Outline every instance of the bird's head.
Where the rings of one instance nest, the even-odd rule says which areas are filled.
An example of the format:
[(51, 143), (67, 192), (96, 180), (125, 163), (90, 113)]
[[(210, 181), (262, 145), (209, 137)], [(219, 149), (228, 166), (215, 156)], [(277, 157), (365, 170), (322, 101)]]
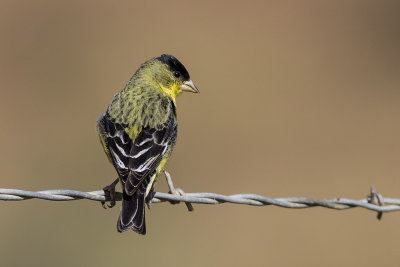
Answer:
[(154, 58), (142, 65), (139, 72), (142, 77), (148, 80), (153, 84), (160, 88), (163, 92), (169, 96), (174, 100), (178, 95), (184, 91), (196, 93), (199, 93), (199, 91), (190, 78), (189, 74), (185, 67), (178, 59), (171, 55), (164, 54), (159, 57)]

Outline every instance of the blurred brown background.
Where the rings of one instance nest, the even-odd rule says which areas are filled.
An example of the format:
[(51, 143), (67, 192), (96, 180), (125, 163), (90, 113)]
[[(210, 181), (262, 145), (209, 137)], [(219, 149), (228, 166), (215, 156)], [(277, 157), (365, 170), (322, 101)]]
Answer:
[[(164, 52), (174, 54), (185, 64), (201, 91), (201, 95), (183, 94), (178, 100), (180, 130), (178, 144), (167, 167), (176, 185), (188, 192), (257, 193), (272, 197), (301, 196), (320, 198), (345, 197), (358, 199), (365, 197), (372, 184), (386, 197), (400, 197), (400, 124), (400, 33), (399, 1), (283, 1), (226, 3), (210, 1), (191, 3), (184, 1), (137, 2), (85, 1), (3, 1), (0, 5), (0, 110), (2, 117), (0, 136), (1, 187), (34, 190), (61, 188), (88, 191), (100, 189), (111, 182), (116, 175), (101, 149), (95, 130), (96, 119), (106, 108), (113, 95), (122, 88), (141, 63)], [(99, 203), (88, 201), (62, 202), (31, 201), (0, 203), (0, 266), (235, 266), (399, 266), (400, 213), (384, 214), (382, 222), (375, 219), (376, 214), (362, 209), (336, 211), (320, 208), (295, 210), (272, 207), (255, 207), (226, 204), (217, 206), (195, 205), (194, 213), (188, 213), (183, 205), (155, 204), (147, 214), (148, 235), (143, 237), (131, 232), (118, 234), (115, 228), (120, 206), (104, 211)], [(166, 192), (167, 188), (163, 176), (155, 189)]]

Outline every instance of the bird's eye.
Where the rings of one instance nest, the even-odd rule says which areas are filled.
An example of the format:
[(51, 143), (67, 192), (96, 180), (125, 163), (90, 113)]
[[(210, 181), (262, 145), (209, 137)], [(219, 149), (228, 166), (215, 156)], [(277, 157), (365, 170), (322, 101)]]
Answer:
[(182, 75), (181, 74), (179, 71), (175, 71), (174, 74), (175, 77), (178, 78)]

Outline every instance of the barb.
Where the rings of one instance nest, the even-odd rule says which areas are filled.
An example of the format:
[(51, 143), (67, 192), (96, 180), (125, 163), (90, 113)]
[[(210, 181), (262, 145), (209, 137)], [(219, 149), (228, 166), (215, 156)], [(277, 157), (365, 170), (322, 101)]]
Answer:
[[(381, 214), (387, 212), (400, 211), (400, 199), (384, 198), (376, 192), (372, 186), (371, 192), (366, 199), (356, 200), (344, 198), (322, 199), (323, 200), (309, 198), (299, 197), (271, 198), (264, 196), (253, 194), (246, 194), (224, 195), (213, 193), (187, 193), (180, 195), (166, 193), (156, 192), (152, 203), (158, 203), (168, 201), (172, 203), (177, 203), (182, 202), (200, 204), (218, 204), (227, 203), (242, 204), (256, 206), (274, 205), (280, 207), (297, 209), (314, 207), (318, 206), (331, 209), (339, 210), (343, 210), (356, 207), (360, 207), (373, 211), (378, 212), (378, 218), (380, 218)], [(9, 201), (20, 201), (34, 198), (55, 201), (67, 201), (83, 199), (98, 201), (108, 201), (109, 197), (105, 194), (103, 190), (87, 192), (60, 189), (40, 191), (35, 192), (15, 189), (0, 188), (0, 200)], [(122, 197), (122, 193), (117, 192), (116, 200), (120, 201)], [(375, 196), (379, 195), (379, 201), (377, 201)]]

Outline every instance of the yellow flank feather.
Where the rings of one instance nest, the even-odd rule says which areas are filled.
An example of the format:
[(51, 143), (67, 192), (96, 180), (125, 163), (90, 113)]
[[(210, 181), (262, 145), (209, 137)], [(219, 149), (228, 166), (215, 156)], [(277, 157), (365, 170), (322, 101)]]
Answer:
[[(152, 185), (156, 182), (159, 175), (164, 171), (166, 164), (168, 161), (171, 154), (172, 150), (164, 156), (156, 170), (156, 173), (153, 175), (149, 184)], [(146, 198), (151, 188), (151, 186), (148, 186), (146, 189), (145, 197), (146, 195)]]

